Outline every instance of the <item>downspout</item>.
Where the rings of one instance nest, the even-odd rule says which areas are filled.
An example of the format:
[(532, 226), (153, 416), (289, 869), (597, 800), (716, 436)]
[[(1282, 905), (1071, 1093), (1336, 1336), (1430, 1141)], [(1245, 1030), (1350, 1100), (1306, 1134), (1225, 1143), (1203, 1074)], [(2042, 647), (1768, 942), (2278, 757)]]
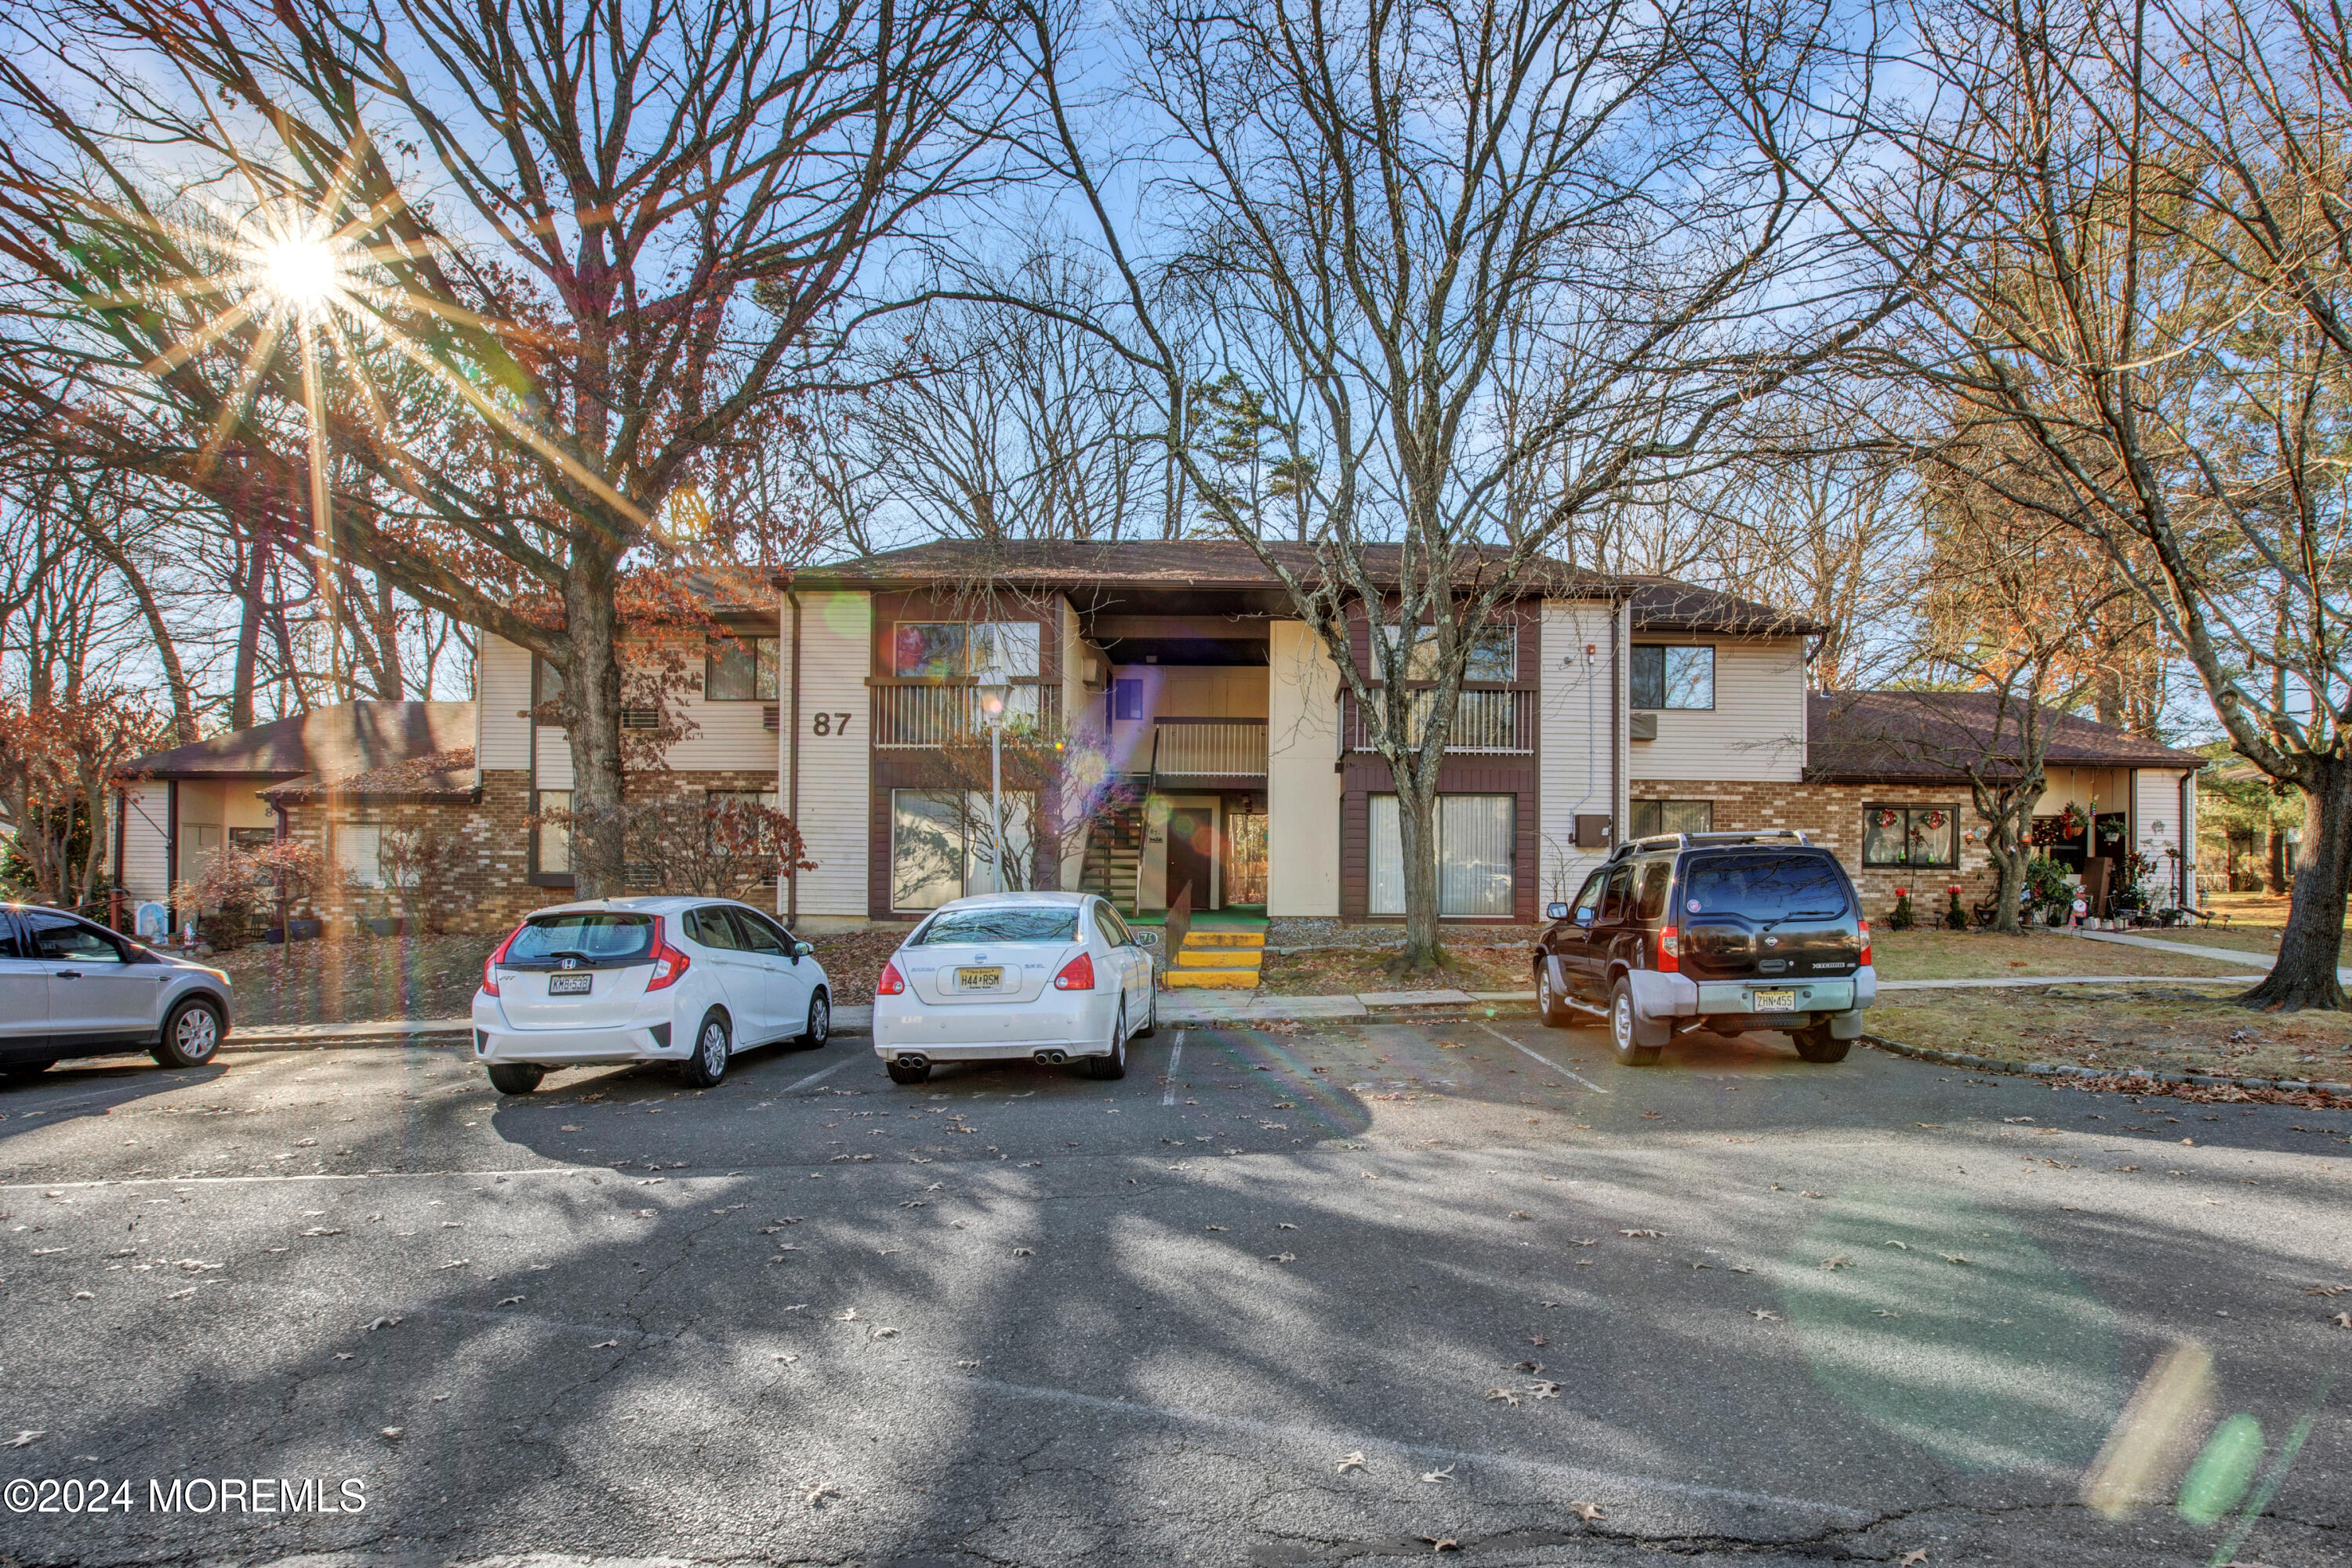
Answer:
[[(273, 900), (276, 906), (281, 943), (290, 946), (292, 939), (289, 909), (286, 898), (284, 875), (281, 871), (273, 879)], [(289, 808), (284, 803), (274, 799), (267, 801), (275, 817), (274, 843), (281, 847), (288, 842), (289, 836)]]
[(1612, 597), (1612, 624), (1610, 758), (1612, 784), (1609, 853), (1613, 855), (1622, 841), (1624, 809), (1622, 801), (1621, 726), (1623, 721), (1621, 665), (1623, 634), (1630, 616), (1630, 597), (1621, 603)]
[(109, 900), (111, 928), (122, 931), (122, 896), (128, 806), (128, 789), (118, 784), (115, 794), (115, 815), (112, 874), (110, 879)]
[(167, 943), (179, 928), (179, 914), (174, 895), (178, 889), (176, 873), (180, 862), (179, 825), (179, 780), (174, 778), (167, 782), (166, 852), (166, 883), (167, 931), (164, 936)]
[(2195, 901), (2194, 876), (2196, 838), (2193, 821), (2195, 773), (2184, 769), (2180, 776), (2178, 788), (2179, 814), (2178, 824), (2180, 843), (2179, 869), (2176, 881), (2176, 902), (2182, 907), (2193, 909)]
[[(788, 814), (797, 833), (800, 826), (800, 784), (799, 750), (802, 685), (802, 607), (789, 569), (785, 575), (785, 594), (791, 607), (791, 682), (789, 723)], [(797, 867), (786, 867), (787, 926), (797, 926)]]

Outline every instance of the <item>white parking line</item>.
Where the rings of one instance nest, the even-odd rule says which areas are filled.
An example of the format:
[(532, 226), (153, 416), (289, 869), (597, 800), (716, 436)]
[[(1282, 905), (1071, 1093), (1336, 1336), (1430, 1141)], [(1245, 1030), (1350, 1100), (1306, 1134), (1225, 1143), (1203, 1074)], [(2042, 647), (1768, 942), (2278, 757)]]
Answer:
[(433, 1179), (468, 1179), (548, 1176), (572, 1178), (615, 1176), (621, 1173), (607, 1166), (550, 1166), (451, 1171), (381, 1171), (359, 1173), (320, 1173), (226, 1176), (136, 1177), (82, 1181), (0, 1184), (0, 1192), (90, 1191), (100, 1189), (247, 1184), (279, 1184)]
[(851, 1064), (857, 1058), (850, 1057), (806, 1077), (782, 1089), (774, 1092), (781, 1094), (791, 1094), (815, 1084)]
[(1594, 1090), (1605, 1094), (1611, 1091), (1555, 1062), (1482, 1022), (1476, 1025), (1506, 1044), (1568, 1078)]
[(1163, 1095), (1162, 1106), (1174, 1106), (1176, 1089), (1175, 1078), (1181, 1062), (1181, 1056), (1185, 1037), (1184, 1032), (1180, 1030), (1176, 1034), (1169, 1062), (1168, 1072), (1169, 1086)]

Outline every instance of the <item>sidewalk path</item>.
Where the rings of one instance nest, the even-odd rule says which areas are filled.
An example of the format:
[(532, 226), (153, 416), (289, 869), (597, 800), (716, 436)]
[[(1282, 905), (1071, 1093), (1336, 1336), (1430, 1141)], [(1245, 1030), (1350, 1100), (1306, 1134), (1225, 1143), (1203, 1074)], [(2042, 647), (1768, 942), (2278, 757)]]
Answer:
[[(1159, 1008), (1161, 1025), (1177, 1026), (1227, 1022), (1351, 1020), (1429, 1007), (1533, 1003), (1534, 991), (1470, 993), (1455, 989), (1286, 996), (1239, 989), (1189, 991), (1181, 1003), (1164, 994)], [(472, 1026), (466, 1017), (276, 1026), (237, 1030), (225, 1045), (226, 1049), (287, 1049), (312, 1046), (411, 1043), (442, 1046), (465, 1040)], [(1922, 980), (1880, 980), (1880, 993), (1922, 990), (1998, 988), (2026, 989), (2061, 985), (2189, 985), (2255, 983), (2263, 977), (2254, 973), (2219, 973), (2208, 976), (2147, 975), (2052, 975)], [(848, 1005), (835, 1008), (832, 1031), (840, 1036), (871, 1035), (871, 1005)], [(2172, 951), (2195, 951), (2178, 944), (2099, 933), (2074, 933)]]
[[(2126, 933), (2060, 929), (2061, 933), (2085, 940), (2229, 962), (2242, 958), (2252, 959), (2262, 955), (2242, 953), (2235, 950), (2219, 949)], [(2338, 969), (2339, 979), (2352, 983), (2352, 966)]]

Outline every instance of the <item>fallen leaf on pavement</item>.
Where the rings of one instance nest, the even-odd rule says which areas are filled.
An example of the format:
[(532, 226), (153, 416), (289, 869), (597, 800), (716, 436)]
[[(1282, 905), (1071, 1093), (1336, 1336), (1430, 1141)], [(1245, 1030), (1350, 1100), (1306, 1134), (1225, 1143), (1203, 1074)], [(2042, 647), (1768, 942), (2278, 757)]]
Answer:
[(501, 1299), (495, 1304), (499, 1307), (510, 1305), (520, 1304), (525, 1300), (524, 1297), (518, 1295)]
[(1336, 1468), (1339, 1473), (1345, 1473), (1351, 1469), (1360, 1470), (1366, 1468), (1364, 1455), (1360, 1449), (1351, 1452), (1339, 1460)]
[(1287, 1252), (1267, 1255), (1268, 1260), (1285, 1264), (1290, 1263), (1297, 1260), (1297, 1255)]
[(1852, 1258), (1843, 1255), (1838, 1255), (1826, 1259), (1817, 1266), (1821, 1270), (1832, 1271), (1852, 1266)]
[(1913, 1568), (1927, 1561), (1928, 1553), (1925, 1548), (1916, 1549), (1903, 1556), (1898, 1563), (1898, 1568)]
[(388, 1441), (398, 1441), (404, 1436), (404, 1427), (397, 1426), (389, 1426), (380, 1429), (380, 1436)]
[(1560, 1397), (1561, 1386), (1559, 1383), (1547, 1380), (1538, 1382), (1528, 1385), (1528, 1391), (1538, 1400)]
[(899, 1332), (898, 1328), (888, 1326), (877, 1326), (869, 1331), (869, 1340), (879, 1340), (897, 1336)]
[(1433, 1544), (1433, 1552), (1437, 1553), (1461, 1550), (1458, 1541), (1451, 1538), (1440, 1538), (1424, 1535), (1421, 1539)]
[(1511, 1220), (1519, 1221), (1528, 1221), (1533, 1218), (1529, 1212), (1522, 1210), (1514, 1210), (1509, 1212), (1507, 1217)]
[(1581, 1521), (1588, 1522), (1598, 1521), (1604, 1517), (1603, 1510), (1590, 1501), (1580, 1500), (1568, 1503), (1569, 1510)]
[(1958, 1265), (1966, 1265), (1970, 1262), (1965, 1256), (1955, 1254), (1938, 1254), (1948, 1263)]
[(2337, 1313), (2328, 1321), (2336, 1327), (2352, 1331), (2352, 1311)]
[(1519, 1405), (1520, 1401), (1517, 1393), (1511, 1390), (1500, 1387), (1492, 1387), (1486, 1393), (1486, 1397), (1488, 1402), (1501, 1402), (1513, 1406)]
[(1421, 1479), (1424, 1483), (1442, 1483), (1453, 1479), (1454, 1465), (1450, 1465), (1443, 1468), (1423, 1473)]
[(843, 1311), (834, 1315), (834, 1321), (857, 1321), (860, 1316), (858, 1310), (854, 1307), (850, 1307)]
[(1758, 1321), (1783, 1321), (1780, 1315), (1768, 1310), (1750, 1310), (1751, 1317)]
[(813, 1510), (821, 1506), (822, 1500), (827, 1498), (839, 1498), (842, 1494), (832, 1483), (803, 1484), (801, 1488), (802, 1500)]
[(386, 1315), (379, 1317), (365, 1327), (368, 1332), (399, 1325), (403, 1320), (398, 1315)]
[(618, 1340), (608, 1340), (604, 1342), (599, 1342), (590, 1348), (617, 1348), (619, 1344)]
[(8, 1447), (18, 1448), (29, 1446), (46, 1434), (46, 1429), (19, 1429), (5, 1446)]
[(1622, 1228), (1617, 1233), (1622, 1237), (1629, 1238), (1663, 1238), (1664, 1233), (1654, 1228)]
[(1016, 1247), (1012, 1250), (1012, 1256), (1016, 1258), (1026, 1257), (1032, 1257), (1035, 1256), (1034, 1247)]

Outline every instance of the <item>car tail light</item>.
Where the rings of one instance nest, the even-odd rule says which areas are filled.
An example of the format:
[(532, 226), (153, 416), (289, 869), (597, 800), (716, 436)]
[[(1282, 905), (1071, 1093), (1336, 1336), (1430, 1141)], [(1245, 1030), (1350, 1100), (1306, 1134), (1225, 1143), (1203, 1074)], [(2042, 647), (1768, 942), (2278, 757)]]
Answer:
[(897, 968), (894, 961), (887, 961), (877, 981), (876, 994), (879, 996), (901, 994), (907, 990), (907, 984), (903, 975)]
[(648, 993), (665, 989), (675, 984), (691, 965), (689, 956), (667, 942), (663, 917), (654, 916), (653, 921), (652, 943), (655, 973), (646, 987)]
[(1860, 948), (1857, 962), (1858, 965), (1867, 966), (1873, 963), (1870, 922), (1865, 919), (1858, 921), (1858, 938)]
[(1092, 991), (1096, 984), (1095, 970), (1088, 953), (1082, 952), (1067, 963), (1054, 978), (1053, 984), (1055, 989), (1066, 991)]
[(504, 960), (509, 950), (524, 927), (519, 925), (485, 960), (481, 988), (484, 994), (496, 997), (500, 995), (496, 972), (498, 967)]
[(1664, 973), (1679, 973), (1679, 934), (1676, 927), (1668, 926), (1660, 930), (1657, 936), (1657, 970)]

